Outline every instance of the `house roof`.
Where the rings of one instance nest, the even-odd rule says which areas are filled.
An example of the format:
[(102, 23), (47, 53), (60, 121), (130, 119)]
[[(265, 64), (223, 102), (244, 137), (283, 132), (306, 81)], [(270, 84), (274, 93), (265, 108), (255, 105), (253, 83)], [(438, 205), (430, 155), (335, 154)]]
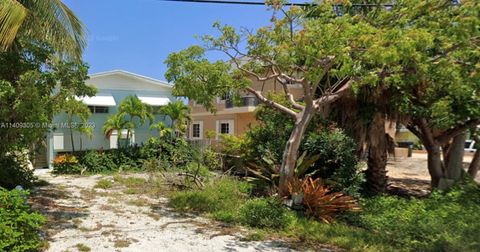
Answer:
[(92, 78), (105, 76), (114, 75), (122, 75), (150, 82), (151, 83), (169, 88), (173, 88), (173, 84), (169, 83), (170, 82), (160, 80), (145, 76), (137, 74), (123, 70), (110, 70), (112, 71), (108, 71), (91, 74), (89, 76)]

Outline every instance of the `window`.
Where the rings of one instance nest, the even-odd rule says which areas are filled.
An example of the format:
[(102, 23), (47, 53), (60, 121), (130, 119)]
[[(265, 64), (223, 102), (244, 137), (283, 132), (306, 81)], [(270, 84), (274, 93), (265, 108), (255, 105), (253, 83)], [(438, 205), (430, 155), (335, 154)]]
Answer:
[(88, 106), (92, 114), (97, 113), (108, 113), (109, 111), (109, 107), (105, 106)]
[(64, 137), (63, 133), (54, 133), (53, 138), (53, 146), (54, 150), (63, 150), (64, 148)]
[(222, 134), (234, 134), (234, 120), (218, 120), (217, 123), (217, 138), (218, 140), (218, 136)]
[(127, 146), (132, 145), (135, 143), (135, 131), (133, 130), (130, 131), (130, 135), (128, 141), (127, 140), (127, 134), (128, 130), (126, 129), (122, 129), (119, 136), (118, 131), (114, 130), (111, 135), (109, 141), (110, 139), (110, 149), (114, 149), (118, 148), (118, 144), (119, 145), (123, 147)]
[(200, 139), (204, 138), (202, 136), (203, 126), (203, 122), (193, 122), (191, 128), (191, 138), (194, 139)]
[(223, 134), (227, 134), (231, 133), (229, 131), (229, 123), (221, 123), (220, 126), (220, 133)]

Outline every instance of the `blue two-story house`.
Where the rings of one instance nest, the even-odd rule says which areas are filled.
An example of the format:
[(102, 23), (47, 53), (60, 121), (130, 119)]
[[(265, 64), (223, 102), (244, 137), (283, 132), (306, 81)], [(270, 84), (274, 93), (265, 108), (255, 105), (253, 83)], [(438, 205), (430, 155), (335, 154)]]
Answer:
[[(153, 107), (154, 114), (155, 118), (154, 122), (164, 121), (169, 126), (171, 122), (170, 119), (158, 113), (159, 107), (163, 106), (176, 99), (171, 93), (173, 86), (166, 82), (121, 70), (115, 70), (91, 75), (85, 84), (97, 87), (97, 94), (92, 97), (77, 97), (77, 99), (82, 101), (89, 107), (92, 114), (88, 121), (88, 126), (93, 128), (93, 132), (90, 136), (74, 131), (73, 136), (75, 146), (75, 150), (106, 149), (117, 148), (118, 138), (122, 139), (126, 138), (126, 129), (119, 132), (114, 131), (109, 137), (106, 137), (102, 129), (104, 124), (108, 117), (116, 113), (119, 105), (124, 98), (130, 95), (135, 95), (143, 102)], [(72, 150), (70, 131), (66, 124), (67, 118), (63, 112), (54, 117), (53, 124), (53, 128), (47, 136), (47, 161), (49, 168), (56, 155), (60, 152), (67, 152)], [(145, 124), (136, 128), (132, 133), (130, 138), (131, 144), (141, 144), (150, 138), (159, 134), (154, 130), (150, 130), (148, 120)]]

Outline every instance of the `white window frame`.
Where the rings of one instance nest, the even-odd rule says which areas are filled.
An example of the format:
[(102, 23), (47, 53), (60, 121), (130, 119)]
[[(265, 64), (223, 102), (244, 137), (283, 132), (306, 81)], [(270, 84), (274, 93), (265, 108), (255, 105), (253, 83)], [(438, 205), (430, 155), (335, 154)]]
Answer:
[(220, 135), (222, 134), (221, 131), (221, 124), (225, 123), (229, 124), (229, 135), (234, 135), (234, 120), (217, 120), (216, 123), (216, 140), (218, 140)]
[[(110, 140), (109, 138), (110, 144), (110, 149), (118, 149), (118, 138), (119, 136), (117, 130), (114, 130), (110, 136)], [(134, 145), (135, 143), (135, 130), (131, 130), (130, 135), (131, 133), (130, 144), (130, 145)], [(122, 129), (121, 132), (120, 138), (122, 139), (126, 139), (128, 130), (126, 129)]]
[[(190, 132), (191, 139), (200, 140), (204, 139), (203, 138), (203, 121), (195, 121), (191, 123)], [(199, 131), (199, 137), (194, 137), (193, 134), (193, 126), (194, 124), (198, 124), (200, 129), (199, 128), (200, 133)]]
[(65, 144), (64, 133), (53, 133), (53, 149), (54, 151), (65, 150)]
[(111, 134), (109, 138), (110, 145), (110, 149), (117, 149), (118, 147), (118, 134), (116, 130), (114, 130)]

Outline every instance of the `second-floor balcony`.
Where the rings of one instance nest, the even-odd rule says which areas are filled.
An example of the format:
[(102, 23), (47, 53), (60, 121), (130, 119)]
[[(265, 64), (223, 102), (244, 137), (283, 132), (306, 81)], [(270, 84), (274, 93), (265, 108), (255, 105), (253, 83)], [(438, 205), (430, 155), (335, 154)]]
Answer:
[(225, 108), (244, 107), (257, 106), (259, 103), (257, 98), (255, 97), (241, 97), (239, 103), (235, 103), (232, 99), (227, 99), (225, 102)]

